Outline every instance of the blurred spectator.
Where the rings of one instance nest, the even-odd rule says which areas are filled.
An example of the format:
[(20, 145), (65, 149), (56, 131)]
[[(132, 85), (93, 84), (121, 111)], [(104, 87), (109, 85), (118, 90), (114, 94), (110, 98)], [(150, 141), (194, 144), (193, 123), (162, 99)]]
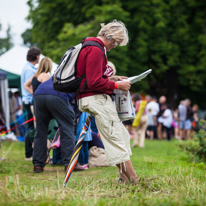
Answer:
[(178, 109), (177, 109), (173, 112), (173, 116), (172, 125), (174, 129), (174, 137), (177, 139), (181, 138), (179, 136), (179, 124), (178, 113)]
[[(193, 115), (192, 108), (191, 110), (190, 104), (190, 100), (188, 99), (185, 100), (180, 102), (180, 105), (178, 107), (179, 125), (179, 128), (180, 140), (182, 140), (184, 136), (185, 139), (187, 134), (188, 139), (189, 137), (190, 139), (190, 134), (192, 126), (191, 121), (192, 121), (191, 119)], [(185, 133), (186, 131), (186, 134)]]
[(187, 98), (185, 101), (185, 104), (187, 108), (187, 114), (186, 119), (188, 126), (186, 130), (186, 134), (188, 139), (192, 138), (190, 136), (190, 135), (192, 127), (193, 116), (193, 112), (191, 106), (190, 108), (191, 103), (190, 99)]
[(145, 99), (147, 102), (147, 104), (151, 102), (152, 101), (152, 97), (150, 95), (146, 95), (145, 98)]
[(23, 113), (23, 109), (22, 100), (20, 96), (19, 91), (16, 91), (14, 94), (14, 95), (16, 99), (16, 119), (19, 121), (17, 121), (19, 126), (20, 124), (21, 126), (18, 127), (19, 133), (20, 131), (20, 136), (24, 137), (24, 134), (25, 130), (24, 125), (21, 125), (24, 121), (24, 117), (22, 117)]
[(196, 104), (195, 103), (192, 107), (192, 109), (193, 113), (197, 113), (198, 116), (199, 106)]
[[(10, 123), (13, 123), (9, 126), (12, 128), (16, 126), (14, 125), (16, 125), (14, 121), (16, 121), (16, 99), (13, 94), (12, 91), (9, 91), (9, 101), (10, 117)], [(17, 129), (14, 129), (13, 131), (16, 135), (17, 133)]]
[(180, 103), (178, 107), (178, 111), (179, 125), (179, 131), (180, 139), (181, 141), (184, 136), (184, 133), (185, 125), (187, 129), (186, 120), (187, 112), (187, 108), (183, 99), (181, 102), (180, 100)]
[(153, 133), (154, 131), (154, 135), (156, 138), (157, 128), (157, 116), (159, 112), (159, 104), (157, 103), (157, 99), (154, 95), (153, 97), (149, 96), (149, 99), (146, 95), (146, 101), (148, 102), (146, 106), (146, 111), (148, 114), (148, 110), (151, 109), (154, 119), (154, 129)]
[[(27, 55), (27, 63), (24, 67), (21, 74), (21, 82), (22, 98), (23, 104), (27, 112), (27, 116), (28, 120), (34, 117), (31, 111), (31, 107), (33, 99), (33, 97), (24, 87), (24, 83), (29, 79), (35, 74), (37, 70), (35, 67), (35, 65), (39, 62), (41, 51), (41, 50), (35, 47), (31, 47), (28, 52)], [(34, 129), (34, 126), (33, 121), (31, 121), (27, 123), (27, 129), (25, 135), (25, 153), (26, 157), (25, 160), (30, 161), (32, 160), (32, 156), (33, 152), (32, 143), (28, 134), (31, 129)]]
[[(89, 149), (88, 147), (89, 141), (92, 141), (91, 129), (91, 125), (89, 125), (89, 127), (84, 139), (80, 152), (78, 160), (79, 166), (85, 168), (83, 169), (88, 169), (89, 157)], [(80, 135), (82, 131), (82, 129), (85, 123), (87, 118), (89, 115), (88, 113), (82, 112), (78, 122), (76, 136), (76, 142), (77, 142)]]
[(97, 128), (94, 116), (92, 116), (91, 121), (90, 125), (91, 123), (91, 130), (96, 133), (98, 134), (99, 133)]
[(158, 124), (157, 129), (157, 133), (158, 139), (162, 139), (162, 125), (163, 127), (162, 122), (163, 124), (162, 114), (163, 114), (165, 109), (165, 105), (164, 105), (166, 102), (166, 98), (165, 96), (161, 96), (159, 99), (159, 111), (157, 115), (157, 120)]
[(159, 106), (157, 102), (157, 98), (155, 96), (151, 97), (152, 98), (148, 101), (147, 99), (149, 98), (146, 96), (146, 101), (148, 102), (146, 106), (146, 111), (147, 113), (150, 108), (154, 116), (158, 116), (157, 115), (159, 111)]
[(200, 119), (198, 115), (199, 106), (196, 104), (195, 103), (192, 107), (193, 114), (192, 123), (192, 129), (194, 132), (198, 132), (200, 129), (199, 121)]
[[(50, 75), (47, 73), (51, 73), (52, 67), (52, 60), (50, 58), (46, 57), (44, 57), (40, 62), (37, 70), (35, 74), (24, 83), (24, 87), (26, 90), (28, 92), (33, 95), (36, 90), (40, 84), (46, 81), (50, 78)], [(32, 104), (30, 107), (33, 117), (35, 117), (34, 113), (34, 109)], [(36, 127), (36, 124), (34, 120), (34, 127)]]
[[(54, 91), (52, 79), (51, 77), (50, 79), (40, 84), (34, 94), (34, 102), (36, 122), (36, 131), (34, 139), (34, 151), (33, 158), (34, 172), (38, 173), (43, 171), (43, 169), (46, 163), (47, 153), (47, 143), (48, 129), (49, 123), (51, 119), (55, 119), (57, 121), (60, 132), (61, 152), (63, 159), (63, 163), (65, 166), (65, 170), (66, 170), (71, 158), (73, 150), (75, 146), (74, 125), (74, 119), (75, 115), (71, 105), (72, 100), (76, 97), (74, 93), (69, 93), (57, 92), (55, 89)], [(73, 171), (83, 171), (84, 168), (76, 166)]]
[(199, 120), (197, 112), (194, 112), (193, 117), (192, 125), (192, 129), (194, 132), (198, 132), (200, 129)]
[(133, 134), (132, 127), (133, 119), (129, 119), (131, 120), (127, 120), (122, 122), (128, 131), (130, 135), (130, 138), (133, 138), (134, 135)]
[(147, 103), (146, 101), (142, 100), (142, 99), (140, 95), (141, 94), (135, 93), (132, 98), (133, 102), (134, 106), (135, 104), (135, 109), (136, 117), (133, 122), (132, 126), (133, 126), (134, 135), (133, 144), (132, 146), (134, 147), (138, 145), (138, 143), (140, 148), (144, 148), (145, 135), (146, 133), (148, 119), (145, 108)]
[(103, 144), (101, 140), (98, 136), (97, 133), (93, 132), (91, 132), (92, 136), (92, 141), (89, 141), (88, 143), (88, 147), (89, 149), (94, 146), (98, 147), (99, 148), (105, 149)]
[(163, 120), (162, 125), (163, 123), (163, 128), (167, 129), (166, 130), (167, 136), (167, 140), (170, 141), (171, 139), (170, 130), (171, 132), (172, 121), (173, 117), (172, 119), (172, 113), (170, 109), (170, 107), (166, 102), (164, 105), (164, 113), (162, 114)]
[(154, 116), (152, 112), (152, 110), (150, 107), (147, 113), (148, 119), (148, 121), (147, 134), (151, 141), (152, 140), (154, 139), (154, 129), (155, 121)]

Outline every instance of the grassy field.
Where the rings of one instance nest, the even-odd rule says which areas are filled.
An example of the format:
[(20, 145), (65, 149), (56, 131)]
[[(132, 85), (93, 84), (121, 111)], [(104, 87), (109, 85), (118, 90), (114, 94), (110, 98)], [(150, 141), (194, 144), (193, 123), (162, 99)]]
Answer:
[(6, 160), (0, 162), (0, 205), (39, 205), (43, 206), (49, 205), (53, 206), (60, 205), (149, 205), (160, 205), (164, 206), (175, 205), (206, 205), (206, 172), (204, 164), (198, 164), (188, 161), (187, 155), (179, 150), (176, 141), (169, 142), (156, 140), (152, 141), (146, 140), (145, 149), (135, 148), (132, 149), (133, 153), (132, 160), (135, 170), (142, 180), (139, 184), (134, 186), (130, 185), (121, 185), (117, 183), (118, 175), (116, 167), (111, 167), (93, 168), (83, 172), (77, 172), (72, 174), (66, 188), (62, 189), (63, 180), (65, 175), (63, 166), (52, 167), (46, 165), (44, 173), (34, 174), (32, 162), (26, 162), (24, 159), (24, 143), (18, 142), (3, 142), (0, 151), (0, 157), (5, 157)]

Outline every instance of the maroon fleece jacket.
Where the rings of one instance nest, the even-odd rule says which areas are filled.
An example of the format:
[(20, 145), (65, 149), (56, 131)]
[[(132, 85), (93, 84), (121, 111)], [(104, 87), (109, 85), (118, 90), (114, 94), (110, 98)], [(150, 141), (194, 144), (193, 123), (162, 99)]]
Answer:
[[(87, 85), (83, 92), (79, 92), (79, 98), (81, 98), (97, 94), (108, 94), (108, 95), (112, 94), (115, 86), (115, 82), (113, 82), (109, 81), (108, 77), (112, 75), (111, 69), (112, 68), (107, 65), (107, 57), (104, 61), (104, 55), (101, 49), (97, 47), (93, 46), (88, 46), (84, 48), (83, 48), (80, 53), (78, 58), (77, 65), (77, 76), (80, 77), (86, 73), (86, 77), (83, 80), (80, 85), (80, 91), (86, 79), (87, 81)], [(104, 50), (104, 45), (102, 41), (99, 39), (94, 37), (90, 37), (85, 40), (86, 41), (95, 41), (101, 44)]]

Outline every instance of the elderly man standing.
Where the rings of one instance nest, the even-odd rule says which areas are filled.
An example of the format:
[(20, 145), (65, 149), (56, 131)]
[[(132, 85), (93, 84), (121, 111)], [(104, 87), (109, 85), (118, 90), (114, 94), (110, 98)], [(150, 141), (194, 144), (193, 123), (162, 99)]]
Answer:
[[(27, 64), (25, 65), (21, 74), (21, 82), (22, 98), (23, 104), (27, 112), (28, 119), (30, 119), (34, 116), (33, 115), (30, 108), (32, 104), (33, 98), (31, 94), (27, 91), (26, 90), (23, 85), (29, 79), (35, 74), (37, 70), (35, 67), (35, 65), (39, 62), (41, 51), (41, 50), (35, 47), (31, 47), (28, 52), (27, 55)], [(32, 143), (28, 135), (28, 132), (35, 127), (32, 120), (31, 122), (27, 123), (27, 130), (25, 134), (25, 153), (26, 157), (25, 160), (30, 161), (32, 161), (32, 154), (33, 152)]]
[(125, 26), (122, 22), (115, 20), (106, 25), (101, 24), (101, 29), (96, 37), (87, 38), (85, 41), (94, 41), (100, 44), (105, 52), (105, 55), (100, 48), (93, 46), (83, 48), (80, 53), (77, 64), (77, 76), (79, 77), (86, 74), (86, 76), (81, 83), (79, 91), (81, 90), (86, 80), (86, 86), (83, 92), (79, 92), (79, 107), (81, 111), (91, 113), (95, 118), (96, 124), (105, 148), (108, 165), (116, 165), (119, 169), (120, 177), (119, 181), (130, 181), (134, 183), (138, 183), (139, 179), (134, 170), (130, 158), (131, 154), (130, 141), (130, 136), (127, 130), (123, 125), (119, 118), (115, 107), (110, 96), (113, 93), (114, 89), (119, 89), (125, 91), (130, 90), (131, 84), (129, 81), (115, 82), (127, 77), (112, 76), (112, 70), (107, 61), (106, 52), (114, 49), (117, 45), (122, 46), (126, 45), (129, 39), (127, 30)]

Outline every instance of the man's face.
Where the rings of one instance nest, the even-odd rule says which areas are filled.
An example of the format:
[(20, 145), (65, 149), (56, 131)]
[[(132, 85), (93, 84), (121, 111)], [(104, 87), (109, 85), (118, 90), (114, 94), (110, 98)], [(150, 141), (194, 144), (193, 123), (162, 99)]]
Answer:
[(116, 46), (120, 44), (121, 42), (122, 41), (117, 42), (116, 40), (112, 39), (108, 41), (106, 42), (108, 42), (105, 46), (107, 51), (111, 51), (109, 50), (116, 48)]

